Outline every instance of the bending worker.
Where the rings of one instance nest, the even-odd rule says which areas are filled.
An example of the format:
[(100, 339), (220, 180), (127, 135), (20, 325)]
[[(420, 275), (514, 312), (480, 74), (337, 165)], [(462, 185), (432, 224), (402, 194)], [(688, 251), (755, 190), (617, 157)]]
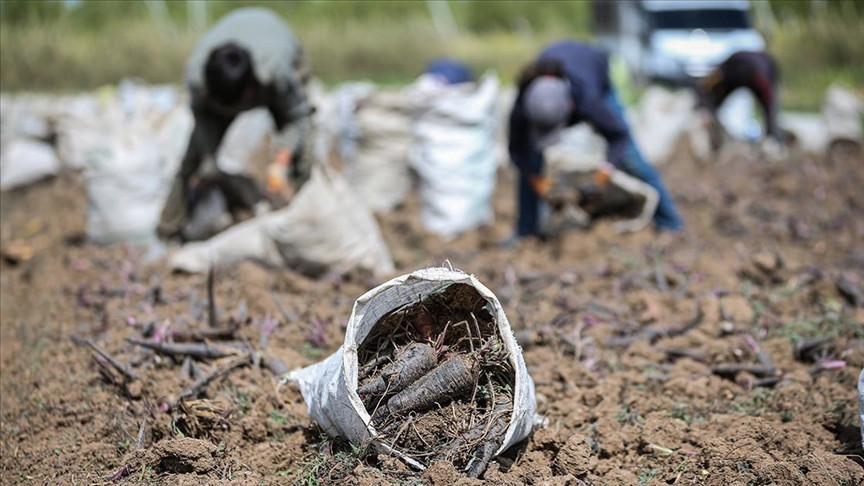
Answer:
[[(238, 114), (257, 107), (267, 107), (278, 131), (272, 142), (276, 149), (274, 164), (282, 169), (283, 180), (289, 176), (297, 189), (309, 178), (312, 164), (311, 148), (309, 143), (311, 128), (310, 122), (311, 108), (305, 91), (306, 73), (300, 43), (286, 23), (271, 10), (260, 8), (242, 8), (234, 11), (222, 18), (198, 43), (187, 63), (186, 79), (190, 92), (194, 126), (185, 155), (162, 213), (158, 231), (165, 238), (178, 235), (189, 213), (189, 191), (192, 180), (205, 160), (213, 160), (226, 130)], [(215, 169), (218, 187), (224, 192), (229, 205), (253, 208), (263, 197), (263, 192), (253, 180), (244, 176), (228, 174)]]
[(607, 159), (615, 167), (643, 181), (659, 192), (659, 202), (653, 218), (654, 225), (658, 230), (676, 231), (682, 227), (682, 222), (658, 172), (644, 160), (635, 144), (623, 114), (623, 110), (610, 80), (607, 54), (593, 47), (576, 41), (561, 41), (547, 47), (532, 64), (525, 69), (519, 82), (517, 97), (510, 116), (509, 137), (509, 151), (513, 161), (520, 171), (519, 184), (519, 205), (516, 236), (521, 237), (539, 234), (540, 198), (548, 192), (552, 184), (543, 175), (544, 160), (542, 150), (559, 141), (562, 128), (586, 121), (608, 142)]
[(740, 51), (733, 54), (716, 68), (707, 76), (699, 80), (696, 86), (700, 104), (710, 110), (712, 115), (716, 117), (716, 111), (733, 91), (743, 87), (749, 89), (757, 99), (763, 111), (766, 128), (764, 133), (778, 142), (782, 142), (782, 134), (777, 123), (778, 102), (777, 97), (777, 85), (779, 78), (779, 72), (775, 61), (771, 55), (765, 52)]

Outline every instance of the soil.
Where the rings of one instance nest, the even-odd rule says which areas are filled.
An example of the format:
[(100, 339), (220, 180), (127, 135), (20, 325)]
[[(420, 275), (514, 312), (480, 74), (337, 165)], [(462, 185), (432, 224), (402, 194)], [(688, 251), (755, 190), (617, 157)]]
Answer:
[[(724, 485), (863, 484), (864, 474), (854, 387), (864, 363), (864, 310), (859, 306), (864, 274), (864, 162), (859, 154), (819, 161), (793, 152), (787, 161), (769, 164), (740, 152), (703, 165), (682, 154), (660, 168), (686, 220), (687, 231), (676, 235), (643, 232), (618, 236), (607, 222), (549, 243), (526, 241), (509, 250), (495, 246), (513, 227), (515, 186), (512, 169), (503, 168), (494, 200), (495, 224), (445, 243), (421, 231), (416, 196), (393, 213), (379, 218), (400, 274), (445, 262), (478, 276), (502, 301), (536, 384), (538, 407), (546, 425), (491, 464), (484, 477), (489, 484), (685, 484)], [(149, 261), (146, 250), (128, 245), (103, 247), (83, 242), (86, 196), (80, 176), (71, 174), (2, 196), (2, 264), (0, 278), (0, 482), (6, 484), (152, 483), (157, 484), (478, 484), (442, 461), (417, 474), (395, 459), (358, 450), (324, 435), (308, 417), (300, 392), (290, 384), (277, 389), (275, 373), (244, 362), (173, 408), (166, 407), (198, 378), (235, 358), (191, 362), (154, 354), (126, 341), (146, 335), (161, 337), (183, 329), (207, 329), (206, 276), (172, 275), (163, 261)], [(270, 270), (246, 263), (215, 274), (215, 300), (219, 322), (239, 325), (232, 345), (265, 352), (291, 368), (313, 364), (338, 348), (354, 300), (379, 282), (359, 272), (313, 280), (285, 270)], [(72, 337), (88, 339), (141, 377), (125, 382)], [(793, 344), (822, 337), (827, 342), (796, 355)], [(717, 374), (719, 365), (743, 365), (742, 370)]]

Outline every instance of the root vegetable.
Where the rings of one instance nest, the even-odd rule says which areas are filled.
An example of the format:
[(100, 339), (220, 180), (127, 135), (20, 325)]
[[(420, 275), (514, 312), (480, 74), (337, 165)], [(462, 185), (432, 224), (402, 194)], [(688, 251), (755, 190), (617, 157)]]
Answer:
[(373, 422), (379, 423), (389, 415), (403, 415), (413, 411), (423, 411), (431, 409), (439, 405), (443, 405), (469, 392), (476, 382), (479, 371), (479, 363), (471, 355), (458, 355), (450, 358), (412, 384), (406, 389), (390, 398), (385, 406), (378, 409), (373, 416)]
[(487, 440), (498, 435), (503, 436), (506, 431), (513, 408), (513, 404), (512, 397), (506, 394), (499, 394), (496, 398), (495, 405), (491, 413), (491, 419), (482, 422), (469, 429), (461, 436), (453, 440), (449, 446), (450, 454), (458, 454), (460, 450), (467, 447), (470, 448), (473, 444), (483, 440)]
[(371, 360), (362, 367), (358, 369), (358, 381), (362, 381), (369, 377), (374, 372), (376, 368), (386, 364), (392, 357), (392, 349), (390, 352), (386, 353), (375, 358)]
[(428, 343), (412, 343), (402, 349), (397, 355), (395, 360), (384, 367), (374, 380), (358, 388), (358, 393), (362, 398), (387, 394), (398, 393), (424, 375), (437, 365), (437, 357), (435, 351)]
[(503, 434), (488, 441), (481, 443), (473, 453), (472, 457), (466, 472), (467, 476), (471, 478), (479, 478), (486, 470), (495, 452), (502, 445), (504, 438)]

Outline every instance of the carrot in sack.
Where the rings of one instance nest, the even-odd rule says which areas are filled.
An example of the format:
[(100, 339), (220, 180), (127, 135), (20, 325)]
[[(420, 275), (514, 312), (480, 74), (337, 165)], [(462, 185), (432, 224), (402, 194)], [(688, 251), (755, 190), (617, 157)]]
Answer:
[(409, 412), (429, 410), (437, 406), (445, 404), (469, 392), (476, 383), (479, 371), (479, 363), (475, 358), (469, 355), (458, 355), (450, 358), (416, 381), (406, 389), (390, 398), (385, 406), (380, 407), (373, 415), (373, 422), (379, 423), (389, 415), (403, 415)]
[(397, 393), (424, 375), (437, 365), (437, 357), (434, 349), (428, 343), (410, 343), (399, 352), (394, 360), (383, 368), (375, 379), (359, 387), (357, 392), (362, 398)]

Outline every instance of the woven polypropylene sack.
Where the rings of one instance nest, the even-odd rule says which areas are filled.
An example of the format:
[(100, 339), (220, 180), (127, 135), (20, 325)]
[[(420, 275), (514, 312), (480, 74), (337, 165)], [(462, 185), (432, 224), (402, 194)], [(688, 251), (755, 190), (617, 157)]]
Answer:
[(528, 436), (536, 423), (536, 401), (534, 383), (527, 371), (521, 350), (516, 341), (504, 311), (496, 296), (473, 276), (447, 268), (426, 268), (391, 280), (371, 290), (356, 300), (347, 328), (343, 345), (332, 355), (319, 363), (290, 373), (287, 379), (298, 384), (311, 416), (329, 435), (346, 437), (354, 445), (366, 444), (378, 435), (371, 423), (371, 418), (357, 393), (358, 379), (358, 348), (384, 315), (409, 303), (415, 303), (447, 284), (465, 284), (474, 288), (487, 302), (503, 344), (509, 352), (509, 358), (515, 372), (514, 407), (503, 444), (495, 454), (501, 453)]

